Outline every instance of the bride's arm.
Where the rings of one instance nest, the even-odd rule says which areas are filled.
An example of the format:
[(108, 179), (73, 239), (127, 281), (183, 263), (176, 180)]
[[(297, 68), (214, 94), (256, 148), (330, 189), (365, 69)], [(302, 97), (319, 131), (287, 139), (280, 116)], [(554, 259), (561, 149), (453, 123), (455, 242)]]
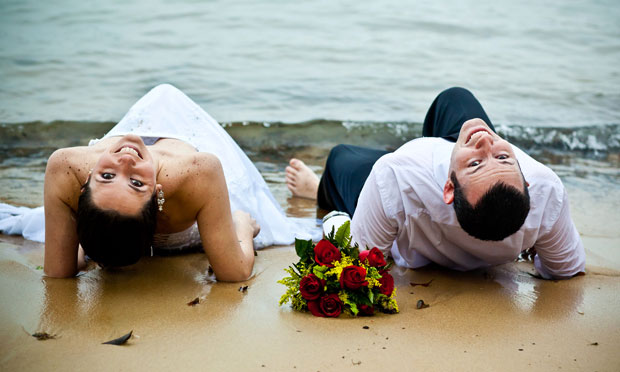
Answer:
[(247, 213), (237, 212), (233, 215), (230, 209), (230, 202), (224, 175), (220, 162), (214, 155), (200, 154), (199, 173), (192, 182), (198, 182), (197, 186), (198, 194), (194, 200), (200, 200), (200, 206), (197, 217), (197, 221), (204, 250), (219, 281), (244, 281), (251, 275), (254, 263), (253, 238), (258, 231), (258, 227), (253, 219)]
[(70, 205), (77, 188), (79, 193), (79, 183), (68, 165), (72, 154), (68, 148), (55, 151), (48, 161), (45, 174), (44, 195), (45, 227), (45, 240), (44, 273), (51, 277), (71, 277), (77, 273), (78, 265), (78, 241), (75, 215)]

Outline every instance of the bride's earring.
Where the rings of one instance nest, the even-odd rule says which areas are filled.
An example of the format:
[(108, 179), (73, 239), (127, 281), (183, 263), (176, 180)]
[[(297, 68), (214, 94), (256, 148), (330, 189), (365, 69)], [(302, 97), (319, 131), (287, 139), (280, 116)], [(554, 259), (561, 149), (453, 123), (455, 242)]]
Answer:
[(157, 193), (157, 202), (159, 210), (159, 211), (163, 211), (163, 204), (165, 203), (164, 194), (163, 190), (160, 189)]
[(86, 179), (85, 183), (81, 185), (80, 192), (81, 193), (83, 193), (87, 184), (88, 184), (92, 175), (92, 173), (93, 169), (90, 169), (88, 173), (87, 179)]

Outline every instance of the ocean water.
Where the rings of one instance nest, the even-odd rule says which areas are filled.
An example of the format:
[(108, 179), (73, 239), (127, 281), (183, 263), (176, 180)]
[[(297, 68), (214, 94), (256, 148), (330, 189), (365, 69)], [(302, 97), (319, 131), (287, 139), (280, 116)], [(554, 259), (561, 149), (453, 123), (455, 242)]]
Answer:
[(290, 1), (188, 0), (182, 1), (146, 0), (93, 2), (73, 0), (46, 2), (31, 0), (0, 0), (0, 123), (64, 120), (83, 121), (118, 121), (131, 104), (152, 87), (166, 81), (182, 89), (221, 122), (258, 121), (295, 123), (316, 119), (386, 122), (393, 121), (421, 122), (430, 103), (441, 90), (454, 85), (468, 87), (481, 100), (493, 122), (512, 125), (566, 127), (620, 123), (620, 4), (617, 0), (487, 1), (446, 0), (442, 1), (380, 0), (370, 2), (348, 1)]
[[(67, 0), (44, 2), (30, 0), (0, 0), (0, 201), (33, 206), (42, 204), (43, 174), (47, 157), (58, 147), (85, 144), (89, 138), (102, 136), (144, 93), (161, 82), (175, 84), (224, 125), (255, 162), (286, 205), (283, 169), (289, 156), (301, 156), (319, 171), (330, 147), (342, 142), (392, 149), (421, 134), (421, 122), (434, 97), (445, 88), (463, 85), (475, 94), (502, 135), (554, 169), (572, 190), (588, 189), (597, 198), (612, 197), (612, 210), (620, 210), (620, 15), (620, 4), (617, 0), (525, 1), (436, 1), (379, 0), (371, 2), (339, 1), (210, 1), (188, 0), (175, 2), (146, 0), (90, 2)], [(616, 211), (604, 219), (620, 219)]]

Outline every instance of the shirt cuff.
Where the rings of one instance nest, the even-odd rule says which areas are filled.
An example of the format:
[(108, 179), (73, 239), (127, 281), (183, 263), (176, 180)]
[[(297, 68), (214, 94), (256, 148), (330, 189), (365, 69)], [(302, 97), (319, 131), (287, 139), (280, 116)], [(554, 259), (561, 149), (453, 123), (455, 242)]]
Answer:
[(534, 265), (539, 274), (545, 279), (549, 280), (554, 279), (553, 275), (549, 273), (547, 269), (545, 269), (538, 255), (535, 255), (534, 260)]

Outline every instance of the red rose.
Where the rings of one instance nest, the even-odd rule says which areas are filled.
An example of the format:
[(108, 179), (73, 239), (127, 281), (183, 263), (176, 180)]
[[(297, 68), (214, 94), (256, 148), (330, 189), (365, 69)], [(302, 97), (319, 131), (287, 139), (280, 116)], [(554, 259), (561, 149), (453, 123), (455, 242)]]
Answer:
[(364, 316), (370, 316), (374, 314), (374, 308), (373, 306), (363, 305), (363, 304), (358, 306), (359, 313), (357, 314)]
[(319, 303), (319, 300), (316, 300), (312, 301), (308, 301), (307, 306), (308, 304), (308, 308), (313, 315), (319, 317), (325, 317), (325, 316), (321, 310)]
[(368, 265), (374, 267), (381, 267), (387, 265), (383, 254), (378, 248), (374, 247), (372, 249), (360, 252), (359, 256), (360, 262), (368, 261)]
[(342, 303), (340, 299), (337, 294), (328, 294), (330, 295), (323, 296), (320, 300), (320, 307), (325, 316), (330, 317), (337, 317), (341, 314), (342, 310)]
[(394, 278), (385, 270), (378, 272), (382, 276), (379, 280), (380, 284), (381, 282), (380, 291), (381, 293), (387, 296), (391, 295), (394, 289)]
[(366, 280), (366, 271), (364, 268), (357, 266), (349, 266), (344, 268), (341, 274), (340, 279), (340, 283), (342, 288), (347, 288), (353, 290), (355, 290), (363, 286), (367, 286), (369, 284)]
[(316, 243), (318, 244), (314, 247), (315, 257), (315, 262), (322, 266), (333, 267), (335, 266), (331, 263), (334, 261), (337, 261), (341, 259), (341, 254), (339, 250), (332, 244), (328, 240), (324, 239)]
[(359, 253), (359, 261), (363, 263), (367, 258), (370, 252), (369, 250), (364, 250)]
[(320, 280), (317, 276), (313, 274), (309, 274), (301, 279), (300, 284), (300, 292), (303, 298), (307, 300), (314, 300), (318, 299), (323, 292), (323, 289), (325, 285), (325, 280)]
[(330, 294), (322, 297), (318, 300), (312, 301), (308, 301), (308, 307), (310, 311), (314, 316), (323, 317), (337, 317), (341, 314), (342, 310), (342, 302), (337, 294)]

